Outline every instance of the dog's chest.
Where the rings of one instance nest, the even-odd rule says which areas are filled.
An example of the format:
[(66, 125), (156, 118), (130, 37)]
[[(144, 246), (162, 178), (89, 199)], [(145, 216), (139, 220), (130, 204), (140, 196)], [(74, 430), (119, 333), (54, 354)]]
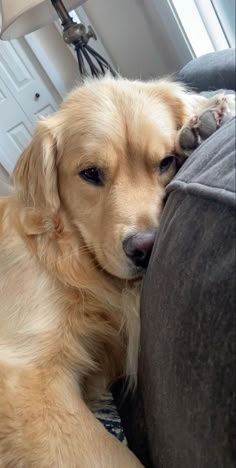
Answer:
[(1, 359), (26, 362), (36, 358), (43, 346), (44, 337), (54, 332), (60, 321), (60, 316), (59, 297), (56, 284), (51, 280), (45, 272), (41, 271), (36, 261), (24, 248), (24, 246), (19, 243), (9, 240), (0, 242), (0, 341)]

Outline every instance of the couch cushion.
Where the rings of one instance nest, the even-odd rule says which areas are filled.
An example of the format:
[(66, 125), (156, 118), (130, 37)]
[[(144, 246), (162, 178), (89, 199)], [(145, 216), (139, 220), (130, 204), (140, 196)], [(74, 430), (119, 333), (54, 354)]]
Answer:
[(206, 54), (189, 62), (180, 72), (177, 77), (180, 80), (186, 83), (199, 92), (203, 91), (220, 89), (222, 88), (236, 91), (235, 70), (235, 49), (228, 49), (222, 51)]
[[(168, 198), (161, 221), (160, 234), (155, 246), (144, 284), (141, 311), (141, 348), (139, 378), (139, 388), (143, 402), (145, 423), (151, 460), (153, 468), (234, 468), (236, 459), (234, 439), (236, 383), (235, 366), (235, 304), (235, 230), (235, 120), (234, 118), (195, 151), (168, 187)], [(133, 418), (138, 420), (139, 416), (134, 410)]]

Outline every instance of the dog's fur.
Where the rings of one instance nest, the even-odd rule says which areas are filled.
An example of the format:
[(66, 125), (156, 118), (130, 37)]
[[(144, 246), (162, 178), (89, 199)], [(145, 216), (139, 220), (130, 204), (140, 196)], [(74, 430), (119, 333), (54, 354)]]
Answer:
[[(138, 305), (140, 285), (139, 272), (126, 257), (122, 248), (122, 242), (129, 234), (158, 227), (166, 185), (175, 174), (174, 163), (163, 176), (159, 172), (160, 161), (174, 150), (175, 140), (178, 129), (185, 124), (203, 98), (189, 95), (181, 85), (163, 80), (146, 83), (117, 79), (105, 79), (87, 83), (70, 94), (57, 113), (41, 121), (36, 128), (32, 142), (22, 154), (14, 170), (14, 194), (0, 201), (0, 461), (0, 467), (16, 468), (137, 467), (141, 465), (133, 454), (104, 429), (89, 409), (90, 402), (99, 398), (114, 379), (125, 375), (135, 380), (137, 362), (139, 331)], [(80, 178), (79, 172), (89, 167), (101, 167), (105, 175), (104, 187), (93, 186)]]

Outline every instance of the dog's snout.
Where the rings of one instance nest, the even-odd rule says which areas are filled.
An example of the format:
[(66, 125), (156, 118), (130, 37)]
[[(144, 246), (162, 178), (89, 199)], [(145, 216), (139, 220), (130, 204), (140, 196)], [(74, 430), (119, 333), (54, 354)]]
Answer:
[(141, 232), (130, 236), (123, 241), (123, 248), (126, 255), (136, 266), (146, 268), (148, 264), (150, 258), (156, 235), (157, 231), (154, 230)]

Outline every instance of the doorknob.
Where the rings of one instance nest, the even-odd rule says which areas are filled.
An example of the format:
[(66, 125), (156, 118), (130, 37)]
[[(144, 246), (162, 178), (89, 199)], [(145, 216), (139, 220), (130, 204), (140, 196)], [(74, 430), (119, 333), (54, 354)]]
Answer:
[(40, 97), (40, 95), (37, 91), (35, 94), (35, 100), (38, 100)]

